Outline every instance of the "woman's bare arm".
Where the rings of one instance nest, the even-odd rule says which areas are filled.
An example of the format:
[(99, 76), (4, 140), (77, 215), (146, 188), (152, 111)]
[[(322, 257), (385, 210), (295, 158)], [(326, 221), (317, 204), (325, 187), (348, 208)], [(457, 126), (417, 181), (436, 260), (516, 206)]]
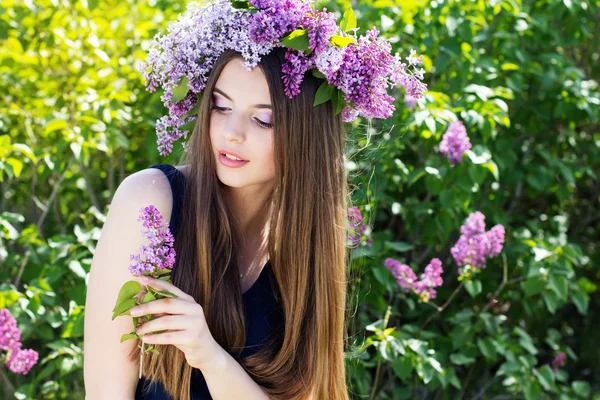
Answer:
[(135, 343), (134, 339), (120, 343), (121, 336), (132, 331), (134, 327), (132, 318), (122, 317), (111, 320), (114, 306), (120, 289), (124, 283), (135, 278), (128, 271), (130, 254), (138, 254), (141, 244), (147, 244), (147, 240), (142, 233), (142, 224), (138, 220), (140, 208), (153, 204), (164, 217), (165, 221), (169, 221), (172, 209), (172, 195), (169, 183), (163, 172), (157, 169), (148, 168), (127, 177), (119, 186), (114, 196), (96, 248), (91, 267), (86, 297), (84, 329), (84, 382), (86, 393), (86, 400), (122, 399), (129, 400), (133, 399), (138, 381), (139, 362), (132, 363), (126, 359)]

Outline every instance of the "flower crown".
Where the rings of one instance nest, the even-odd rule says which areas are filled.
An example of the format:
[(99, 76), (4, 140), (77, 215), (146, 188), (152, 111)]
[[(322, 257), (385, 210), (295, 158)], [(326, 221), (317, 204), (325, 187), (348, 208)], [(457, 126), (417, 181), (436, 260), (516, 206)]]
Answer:
[(158, 120), (156, 126), (158, 150), (164, 157), (172, 151), (173, 143), (182, 137), (186, 138), (196, 121), (201, 92), (204, 88), (216, 60), (227, 49), (237, 50), (245, 60), (241, 63), (249, 70), (256, 66), (262, 56), (271, 52), (274, 47), (287, 47), (282, 73), (285, 93), (290, 99), (297, 95), (305, 73), (310, 70), (313, 75), (324, 80), (315, 95), (314, 106), (331, 100), (337, 116), (341, 111), (344, 122), (351, 122), (359, 115), (365, 118), (389, 118), (394, 110), (394, 98), (387, 94), (388, 87), (402, 85), (413, 98), (421, 98), (427, 86), (422, 81), (424, 71), (415, 67), (422, 63), (422, 56), (414, 57), (415, 51), (411, 50), (405, 64), (397, 54), (391, 55), (391, 45), (382, 37), (378, 37), (379, 32), (375, 27), (363, 36), (356, 36), (356, 16), (351, 8), (345, 12), (338, 27), (335, 15), (327, 10), (315, 11), (312, 0), (218, 0), (201, 5), (194, 2), (187, 5), (187, 15), (179, 15), (178, 20), (168, 25), (168, 35), (157, 34), (149, 50), (147, 61), (140, 66), (148, 92), (154, 92), (159, 84), (164, 90), (161, 100), (170, 112)]

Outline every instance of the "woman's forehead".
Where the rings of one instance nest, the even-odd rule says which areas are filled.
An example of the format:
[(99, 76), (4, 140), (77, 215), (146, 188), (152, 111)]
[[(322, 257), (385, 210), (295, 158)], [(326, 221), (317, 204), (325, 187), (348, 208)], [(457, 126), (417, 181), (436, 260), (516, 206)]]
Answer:
[(240, 63), (244, 60), (235, 57), (226, 64), (217, 80), (215, 87), (221, 94), (225, 94), (233, 101), (242, 101), (254, 104), (259, 103), (270, 104), (270, 93), (267, 81), (261, 68), (256, 67), (249, 71)]

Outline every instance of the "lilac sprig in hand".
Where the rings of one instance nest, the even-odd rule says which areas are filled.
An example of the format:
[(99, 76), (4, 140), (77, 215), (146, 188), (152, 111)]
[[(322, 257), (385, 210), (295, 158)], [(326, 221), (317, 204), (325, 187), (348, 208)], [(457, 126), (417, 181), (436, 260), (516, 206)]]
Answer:
[[(170, 273), (175, 263), (176, 253), (173, 247), (174, 239), (168, 228), (168, 223), (163, 221), (163, 217), (155, 206), (150, 205), (141, 209), (138, 221), (143, 223), (143, 233), (149, 241), (149, 245), (141, 245), (139, 254), (129, 256), (133, 263), (128, 267), (131, 274), (138, 277), (147, 276), (171, 283)], [(143, 289), (141, 284), (136, 279), (125, 283), (119, 293), (113, 313), (112, 320), (119, 316), (130, 315), (130, 310), (138, 305), (164, 298), (178, 298), (179, 296), (168, 290), (156, 290), (151, 286), (147, 286)], [(121, 342), (134, 338), (143, 339), (136, 331), (140, 324), (153, 319), (151, 314), (137, 317), (133, 317), (134, 325), (137, 329), (121, 337)], [(142, 375), (143, 356), (148, 350), (154, 354), (160, 353), (150, 345), (146, 351), (144, 341), (141, 348), (140, 363), (140, 379)]]

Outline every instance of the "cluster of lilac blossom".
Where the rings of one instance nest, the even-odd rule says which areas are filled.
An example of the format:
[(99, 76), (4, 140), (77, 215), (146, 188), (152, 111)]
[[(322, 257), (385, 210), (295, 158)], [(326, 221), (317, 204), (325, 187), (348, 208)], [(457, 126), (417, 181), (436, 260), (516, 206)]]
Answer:
[[(348, 241), (350, 246), (355, 246), (361, 243), (367, 227), (363, 222), (363, 217), (358, 207), (354, 206), (348, 209), (348, 213), (350, 228), (349, 227)], [(369, 236), (364, 243), (366, 247), (372, 245), (372, 237)]]
[(150, 205), (141, 209), (138, 221), (142, 222), (145, 229), (142, 231), (149, 241), (149, 245), (141, 245), (139, 254), (130, 256), (130, 260), (135, 262), (129, 266), (129, 272), (135, 276), (139, 276), (146, 272), (152, 274), (157, 270), (172, 269), (175, 263), (176, 250), (173, 247), (174, 239), (168, 227), (169, 223), (165, 222), (163, 227), (163, 217), (155, 206)]
[(439, 146), (439, 151), (447, 157), (453, 166), (457, 165), (462, 159), (463, 154), (472, 147), (464, 125), (461, 121), (452, 121), (449, 125), (447, 130), (443, 136)]
[(37, 362), (39, 357), (37, 352), (31, 349), (22, 349), (22, 343), (20, 342), (21, 334), (15, 319), (8, 309), (4, 308), (0, 310), (0, 351), (8, 351), (8, 356), (6, 362), (7, 367), (14, 373), (26, 375)]
[[(197, 118), (189, 113), (197, 104), (197, 94), (204, 89), (210, 72), (220, 54), (228, 49), (237, 50), (244, 59), (242, 63), (249, 71), (257, 65), (262, 55), (268, 54), (275, 47), (285, 46), (280, 41), (288, 33), (300, 30), (307, 33), (309, 54), (288, 47), (282, 77), (286, 94), (290, 99), (297, 95), (305, 73), (314, 68), (320, 71), (328, 82), (343, 93), (345, 104), (342, 110), (343, 121), (350, 122), (360, 115), (366, 118), (389, 118), (394, 111), (393, 98), (386, 91), (393, 86), (403, 86), (410, 97), (421, 98), (427, 86), (422, 82), (424, 70), (416, 67), (422, 63), (422, 56), (416, 57), (413, 49), (404, 64), (398, 54), (391, 55), (391, 44), (374, 28), (358, 38), (355, 31), (348, 35), (337, 27), (335, 13), (313, 10), (313, 0), (246, 0), (254, 8), (251, 12), (233, 7), (229, 0), (214, 0), (201, 5), (195, 2), (188, 4), (187, 15), (180, 15), (178, 20), (169, 26), (167, 35), (156, 34), (146, 61), (139, 66), (149, 92), (154, 92), (159, 85), (165, 90), (161, 99), (170, 112), (158, 120), (156, 126), (158, 150), (164, 157), (171, 152), (175, 141), (187, 137), (188, 130), (181, 127)], [(189, 83), (187, 95), (182, 99), (173, 99), (173, 90), (185, 82), (186, 77)], [(335, 34), (338, 40), (335, 44), (330, 40)]]
[(566, 357), (565, 353), (561, 352), (558, 352), (560, 353), (553, 359), (552, 364), (552, 368), (555, 373), (558, 373), (558, 369), (559, 367), (563, 367), (565, 364)]
[(494, 257), (499, 254), (503, 247), (505, 236), (505, 229), (502, 225), (498, 224), (486, 232), (485, 216), (481, 212), (477, 211), (469, 215), (465, 223), (461, 228), (461, 235), (456, 244), (449, 250), (459, 267), (459, 274), (463, 275), (469, 271), (486, 268), (486, 258)]
[(404, 289), (407, 293), (411, 291), (419, 295), (424, 302), (436, 298), (437, 293), (434, 288), (442, 285), (443, 281), (442, 274), (443, 272), (441, 259), (433, 258), (427, 266), (421, 276), (421, 280), (417, 280), (417, 277), (413, 270), (408, 265), (400, 263), (399, 261), (392, 258), (387, 258), (384, 263), (387, 269), (390, 270), (400, 287)]

